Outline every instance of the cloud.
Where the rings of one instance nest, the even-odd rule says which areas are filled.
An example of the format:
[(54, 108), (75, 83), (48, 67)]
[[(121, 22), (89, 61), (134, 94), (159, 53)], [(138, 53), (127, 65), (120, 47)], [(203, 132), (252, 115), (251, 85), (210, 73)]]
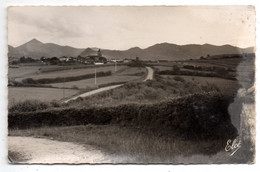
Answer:
[[(254, 33), (255, 24), (254, 17), (254, 10), (249, 9), (245, 6), (228, 6), (230, 7), (202, 6), (189, 7), (184, 7), (11, 7), (8, 11), (8, 37), (11, 45), (19, 45), (33, 38), (37, 38), (41, 41), (58, 43), (64, 45), (70, 45), (76, 47), (96, 47), (116, 49), (127, 49), (131, 47), (138, 46), (144, 48), (151, 45), (162, 42), (167, 42), (179, 44), (183, 44), (198, 43), (198, 44), (209, 43), (218, 45), (225, 44), (233, 44), (231, 45), (246, 47), (254, 45), (251, 37)], [(239, 40), (239, 36), (243, 37), (242, 41)]]

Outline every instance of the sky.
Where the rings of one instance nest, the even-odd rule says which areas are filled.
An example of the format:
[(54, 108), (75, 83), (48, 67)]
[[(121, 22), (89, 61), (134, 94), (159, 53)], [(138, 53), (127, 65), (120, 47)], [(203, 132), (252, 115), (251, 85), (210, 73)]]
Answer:
[(243, 48), (255, 46), (255, 9), (251, 6), (152, 6), (148, 7), (120, 6), (101, 7), (95, 6), (83, 7), (52, 7), (44, 6), (24, 7), (8, 7), (8, 44), (16, 47), (29, 41), (34, 38), (44, 43), (56, 43), (60, 45), (67, 45), (79, 48), (95, 47), (107, 49), (125, 50), (134, 47), (146, 48), (155, 44), (166, 42), (180, 45), (191, 44), (203, 44), (207, 43), (217, 45), (229, 44)]

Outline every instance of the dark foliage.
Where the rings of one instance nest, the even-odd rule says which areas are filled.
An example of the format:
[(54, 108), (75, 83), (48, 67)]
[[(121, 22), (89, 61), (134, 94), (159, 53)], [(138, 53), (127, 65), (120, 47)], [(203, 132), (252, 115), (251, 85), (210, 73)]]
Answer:
[(48, 108), (50, 104), (42, 102), (36, 100), (32, 101), (27, 100), (27, 101), (22, 102), (15, 105), (9, 108), (9, 112), (14, 112), (18, 113), (23, 112), (29, 112), (43, 110)]
[(21, 57), (19, 60), (20, 63), (30, 63), (38, 61), (37, 60), (30, 58), (32, 57), (26, 57), (28, 58), (24, 57)]
[(208, 94), (195, 94), (179, 98), (172, 99), (156, 104), (151, 105), (127, 104), (114, 107), (100, 108), (92, 107), (94, 108), (86, 108), (78, 109), (74, 108), (54, 110), (56, 109), (31, 112), (13, 112), (9, 111), (8, 121), (9, 129), (16, 128), (22, 129), (27, 128), (47, 126), (68, 126), (75, 125), (98, 124), (102, 125), (105, 124), (118, 124), (126, 126), (134, 126), (144, 128), (153, 128), (164, 135), (175, 133), (175, 134), (190, 140), (195, 139), (230, 139), (235, 137), (237, 133), (235, 127), (231, 124), (230, 117), (228, 113), (228, 106), (230, 102), (230, 98), (217, 94)]

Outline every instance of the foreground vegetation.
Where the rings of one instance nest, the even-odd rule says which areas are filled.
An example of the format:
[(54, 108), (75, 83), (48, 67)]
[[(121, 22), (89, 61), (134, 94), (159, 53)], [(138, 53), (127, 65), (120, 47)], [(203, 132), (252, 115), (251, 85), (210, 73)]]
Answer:
[(217, 151), (225, 146), (220, 140), (192, 140), (180, 138), (172, 133), (167, 137), (160, 135), (160, 134), (150, 130), (146, 130), (142, 128), (129, 127), (117, 125), (96, 125), (88, 124), (88, 125), (61, 127), (44, 127), (31, 129), (17, 130), (10, 130), (8, 135), (17, 136), (24, 136), (46, 138), (61, 141), (71, 142), (95, 146), (110, 156), (120, 157), (117, 162), (130, 163), (171, 163), (176, 162), (176, 158), (180, 155), (189, 156), (196, 154), (207, 155), (214, 155)]
[[(236, 138), (238, 134), (237, 130), (231, 122), (229, 108), (230, 103), (233, 102), (238, 90), (243, 83), (237, 81), (237, 76), (233, 75), (240, 59), (235, 61), (230, 60), (226, 66), (222, 62), (215, 59), (210, 59), (208, 64), (215, 66), (217, 65), (225, 68), (225, 74), (221, 74), (223, 71), (218, 68), (210, 66), (199, 66), (191, 67), (191, 62), (184, 67), (173, 65), (169, 68), (154, 66), (156, 73), (154, 80), (145, 82), (135, 81), (128, 82), (121, 87), (94, 95), (86, 98), (79, 98), (66, 104), (54, 102), (36, 102), (28, 101), (16, 104), (9, 107), (8, 121), (9, 135), (14, 136), (24, 136), (45, 137), (63, 141), (69, 141), (78, 143), (94, 145), (110, 154), (116, 154), (133, 158), (130, 162), (142, 162), (146, 163), (153, 162), (176, 162), (176, 155), (190, 156), (196, 154), (213, 155), (224, 150), (227, 140)], [(254, 81), (251, 77), (252, 72), (248, 74), (251, 81), (246, 81), (249, 89)], [(139, 72), (133, 72), (127, 76), (134, 75), (144, 74)], [(235, 116), (241, 113), (241, 109), (237, 109)], [(205, 64), (203, 60), (192, 63), (197, 63)], [(240, 102), (246, 102), (242, 98)]]
[(69, 141), (73, 142), (94, 145), (109, 152), (129, 157), (133, 156), (134, 160), (129, 162), (172, 162), (176, 155), (181, 155), (204, 154), (209, 155), (214, 154), (223, 149), (227, 139), (231, 139), (236, 137), (237, 131), (231, 123), (227, 108), (229, 104), (229, 98), (217, 95), (216, 93), (205, 93), (203, 94), (196, 94), (168, 100), (157, 104), (147, 105), (131, 104), (127, 104), (114, 107), (100, 108), (95, 107), (91, 108), (62, 108), (54, 104), (50, 105), (43, 104), (39, 104), (37, 109), (29, 108), (33, 111), (29, 112), (21, 108), (18, 111), (14, 109), (10, 109), (8, 120), (9, 135), (16, 136), (26, 136), (45, 137), (63, 141)]
[[(166, 156), (167, 152), (179, 152), (183, 143), (188, 143), (190, 148), (186, 153), (188, 154), (201, 153), (210, 154), (215, 153), (223, 149), (227, 139), (234, 138), (237, 136), (237, 131), (231, 123), (227, 108), (229, 104), (229, 98), (218, 95), (214, 93), (206, 93), (204, 94), (196, 94), (169, 100), (156, 104), (150, 105), (128, 104), (114, 107), (100, 108), (95, 107), (91, 108), (59, 108), (45, 109), (44, 105), (36, 109), (32, 112), (19, 112), (10, 110), (8, 118), (9, 135), (16, 135), (20, 132), (20, 135), (28, 136), (27, 131), (29, 131), (29, 135), (36, 136), (48, 136), (65, 141), (71, 141), (75, 138), (69, 136), (74, 133), (76, 137), (83, 137), (78, 131), (74, 131), (75, 127), (69, 128), (58, 128), (57, 130), (64, 130), (66, 131), (57, 132), (51, 127), (68, 126), (87, 125), (91, 124), (96, 125), (106, 125), (110, 128), (112, 124), (123, 128), (126, 133), (122, 134), (122, 131), (110, 130), (106, 132), (102, 131), (100, 136), (94, 127), (93, 131), (93, 137), (90, 135), (84, 135), (90, 142), (94, 138), (93, 144), (105, 149), (105, 145), (109, 146), (112, 152), (117, 153), (118, 151), (127, 156), (130, 150), (135, 151), (131, 154), (141, 155), (146, 157), (154, 156), (158, 153), (160, 157)], [(104, 134), (112, 138), (103, 141), (103, 146), (101, 140), (105, 139)], [(118, 148), (117, 144), (123, 143), (122, 148)], [(158, 152), (160, 149), (164, 150), (161, 156)], [(151, 138), (159, 141), (157, 142), (152, 142)], [(133, 130), (137, 132), (137, 134), (131, 134)], [(154, 152), (149, 150), (154, 147)], [(19, 131), (18, 129), (29, 129)], [(69, 132), (65, 134), (67, 129)], [(60, 139), (64, 136), (64, 139)]]

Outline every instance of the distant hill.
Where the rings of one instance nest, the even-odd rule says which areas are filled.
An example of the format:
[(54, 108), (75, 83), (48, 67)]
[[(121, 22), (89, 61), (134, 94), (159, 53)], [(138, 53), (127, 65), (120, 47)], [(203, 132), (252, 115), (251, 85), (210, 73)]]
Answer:
[[(134, 47), (127, 50), (115, 50), (101, 49), (102, 55), (108, 58), (113, 59), (123, 59), (127, 58), (134, 59), (138, 57), (145, 60), (183, 60), (200, 58), (202, 56), (206, 57), (208, 55), (232, 54), (253, 53), (255, 48), (251, 47), (243, 49), (229, 45), (217, 46), (209, 44), (198, 45), (198, 44), (179, 45), (167, 43), (159, 43), (144, 49), (138, 47)], [(22, 56), (35, 58), (39, 58), (43, 56), (47, 57), (51, 57), (56, 56), (56, 57), (67, 56), (71, 56), (75, 57), (79, 55), (83, 57), (90, 55), (96, 55), (98, 48), (91, 48), (81, 49), (75, 48), (68, 46), (61, 46), (56, 44), (50, 43), (43, 43), (35, 39), (15, 48), (9, 45), (9, 51), (8, 56), (17, 57), (22, 57)]]
[(32, 40), (26, 43), (15, 48), (11, 46), (9, 46), (9, 51), (8, 56), (11, 57), (15, 57), (19, 58), (23, 56), (37, 59), (43, 57), (52, 57), (57, 56), (55, 57), (68, 56), (76, 56), (80, 54), (84, 49), (72, 48), (74, 47), (66, 46), (61, 46), (56, 44), (50, 43), (43, 43), (35, 39), (32, 39)]
[(84, 50), (84, 51), (79, 54), (80, 56), (84, 57), (90, 55), (97, 55), (98, 48), (97, 50), (93, 50), (92, 48), (88, 48)]
[[(165, 43), (160, 43), (162, 44), (157, 44), (144, 49), (142, 49), (138, 47), (131, 48), (127, 50), (123, 51), (117, 50), (102, 50), (103, 57), (104, 56), (110, 58), (122, 59), (127, 58), (134, 59), (135, 57), (139, 57), (140, 59), (151, 60), (183, 60), (200, 58), (202, 56), (206, 57), (208, 55), (232, 54), (252, 53), (254, 52), (254, 47), (243, 49), (229, 45), (218, 46), (207, 44), (202, 45), (194, 44), (184, 45), (180, 45)], [(96, 53), (93, 49), (88, 48), (79, 55), (84, 56), (95, 54)]]
[(19, 57), (20, 56), (20, 52), (19, 54), (18, 50), (15, 50), (17, 49), (12, 46), (8, 45), (8, 57)]

